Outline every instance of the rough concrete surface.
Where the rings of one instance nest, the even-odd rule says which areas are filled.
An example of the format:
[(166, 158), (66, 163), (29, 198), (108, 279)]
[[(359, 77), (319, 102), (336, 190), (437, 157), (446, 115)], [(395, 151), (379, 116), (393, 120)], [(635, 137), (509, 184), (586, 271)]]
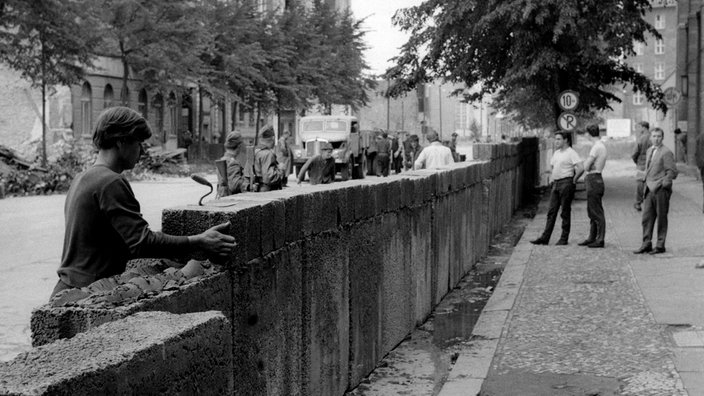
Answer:
[(232, 355), (228, 353), (231, 343), (229, 322), (220, 312), (206, 312), (178, 315), (161, 312), (138, 313), (93, 329), (68, 340), (61, 340), (21, 354), (11, 362), (0, 363), (0, 395), (47, 395), (188, 394), (226, 394), (232, 392), (232, 382), (229, 378), (232, 370)]

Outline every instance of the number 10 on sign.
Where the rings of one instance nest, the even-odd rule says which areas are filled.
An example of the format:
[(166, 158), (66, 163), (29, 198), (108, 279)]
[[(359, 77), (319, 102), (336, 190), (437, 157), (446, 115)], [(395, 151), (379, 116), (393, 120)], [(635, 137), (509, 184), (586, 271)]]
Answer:
[(560, 108), (564, 111), (571, 111), (576, 109), (579, 103), (579, 95), (574, 91), (567, 90), (560, 93), (558, 99), (558, 104)]

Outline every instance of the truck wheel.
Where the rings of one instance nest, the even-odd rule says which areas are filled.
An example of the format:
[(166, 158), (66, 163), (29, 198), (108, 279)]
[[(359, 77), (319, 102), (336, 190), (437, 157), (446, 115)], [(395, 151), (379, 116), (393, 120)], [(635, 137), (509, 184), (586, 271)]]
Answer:
[(353, 179), (364, 179), (367, 169), (367, 160), (365, 155), (364, 154), (360, 154), (361, 159), (358, 164), (358, 166), (353, 168), (353, 170), (352, 175)]
[(343, 164), (340, 170), (341, 179), (342, 181), (346, 181), (350, 179), (350, 178), (353, 174), (354, 165), (352, 156), (346, 164)]

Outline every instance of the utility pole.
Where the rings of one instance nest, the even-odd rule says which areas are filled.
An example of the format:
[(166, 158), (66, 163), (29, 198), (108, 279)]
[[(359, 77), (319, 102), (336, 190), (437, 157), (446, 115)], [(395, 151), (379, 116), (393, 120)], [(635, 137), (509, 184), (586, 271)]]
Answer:
[[(387, 94), (387, 117), (386, 127), (387, 133), (390, 129), (390, 98)], [(390, 83), (388, 79), (387, 80), (387, 91), (390, 84)]]
[(439, 127), (440, 131), (439, 132), (441, 142), (442, 140), (443, 135), (442, 116), (442, 84), (439, 84), (438, 88), (439, 106)]

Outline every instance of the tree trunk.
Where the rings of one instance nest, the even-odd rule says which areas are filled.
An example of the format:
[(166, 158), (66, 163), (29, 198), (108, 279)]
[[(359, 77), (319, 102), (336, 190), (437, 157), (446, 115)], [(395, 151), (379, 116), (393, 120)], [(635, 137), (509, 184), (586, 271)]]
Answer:
[(122, 90), (120, 94), (121, 98), (120, 99), (123, 106), (128, 106), (129, 102), (127, 85), (129, 76), (129, 67), (126, 54), (124, 48), (124, 44), (121, 40), (119, 44), (121, 52), (121, 59), (123, 67)]
[(258, 143), (259, 131), (260, 125), (261, 105), (261, 104), (258, 100), (257, 105), (256, 111), (255, 132), (255, 137), (254, 146), (257, 147)]
[(47, 163), (46, 140), (46, 90), (45, 67), (45, 54), (44, 49), (43, 40), (39, 40), (41, 41), (41, 54), (42, 88), (42, 137), (41, 141), (42, 149), (42, 166), (45, 167)]

